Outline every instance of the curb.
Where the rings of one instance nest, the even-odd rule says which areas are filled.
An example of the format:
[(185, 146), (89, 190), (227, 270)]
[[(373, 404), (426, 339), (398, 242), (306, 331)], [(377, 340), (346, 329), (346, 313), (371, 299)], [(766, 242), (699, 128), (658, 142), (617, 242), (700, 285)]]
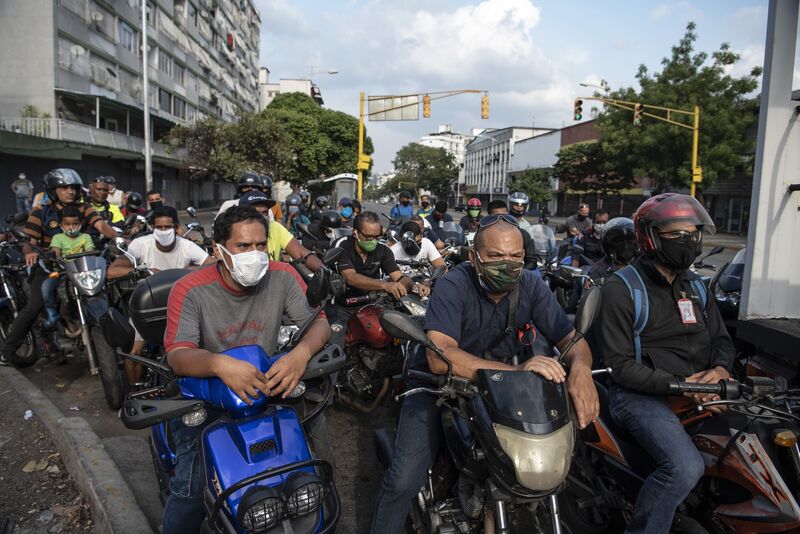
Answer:
[(153, 534), (144, 514), (137, 504), (133, 494), (99, 438), (83, 417), (66, 417), (45, 395), (42, 391), (16, 369), (0, 366), (0, 377), (6, 379), (19, 396), (27, 403), (49, 433), (67, 469), (90, 504), (96, 532), (107, 534)]

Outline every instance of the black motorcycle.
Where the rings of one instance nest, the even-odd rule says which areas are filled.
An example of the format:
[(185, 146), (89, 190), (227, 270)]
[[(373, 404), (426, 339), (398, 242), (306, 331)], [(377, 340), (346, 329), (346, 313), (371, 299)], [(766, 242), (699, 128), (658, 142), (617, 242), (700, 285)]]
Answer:
[[(20, 243), (14, 239), (0, 243), (0, 337), (4, 342), (16, 318), (27, 302), (27, 284), (25, 280), (27, 276), (27, 269), (24, 257), (20, 249)], [(27, 332), (23, 341), (15, 355), (13, 363), (20, 368), (33, 364), (38, 358), (35, 339), (32, 329)]]
[[(475, 382), (453, 375), (450, 361), (428, 338), (418, 324), (403, 314), (386, 311), (380, 321), (385, 331), (395, 337), (416, 342), (433, 352), (447, 364), (448, 370), (444, 376), (408, 369), (407, 377), (428, 385), (407, 391), (398, 397), (420, 394), (435, 394), (440, 407), (445, 445), (429, 474), (427, 482), (412, 504), (411, 523), (415, 532), (502, 533), (562, 532), (557, 496), (562, 489), (570, 468), (577, 432), (573, 410), (565, 385), (553, 383), (532, 372), (516, 371), (478, 370)], [(583, 337), (599, 309), (599, 292), (591, 290), (580, 309), (576, 323), (576, 334), (564, 355)], [(391, 457), (392, 440), (388, 434), (380, 432), (375, 436), (378, 455), (384, 462)]]

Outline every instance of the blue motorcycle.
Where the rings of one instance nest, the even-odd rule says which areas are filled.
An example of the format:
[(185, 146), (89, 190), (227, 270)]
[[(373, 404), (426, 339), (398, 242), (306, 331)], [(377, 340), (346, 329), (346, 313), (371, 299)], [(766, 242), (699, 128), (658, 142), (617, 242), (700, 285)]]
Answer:
[[(206, 516), (202, 532), (250, 534), (320, 534), (333, 532), (340, 516), (340, 506), (330, 463), (312, 456), (302, 424), (320, 414), (333, 396), (334, 388), (329, 375), (341, 369), (347, 362), (343, 350), (332, 344), (316, 354), (310, 361), (301, 382), (292, 394), (294, 400), (260, 396), (249, 405), (244, 402), (218, 378), (176, 378), (166, 363), (118, 351), (121, 355), (145, 366), (158, 377), (153, 387), (130, 395), (119, 413), (124, 426), (133, 429), (152, 427), (151, 448), (161, 491), (162, 503), (168, 495), (169, 480), (174, 473), (176, 457), (167, 422), (179, 416), (186, 426), (199, 426), (212, 417), (212, 421), (203, 429), (200, 448), (205, 479), (204, 500)], [(174, 270), (157, 273), (140, 283), (131, 299), (131, 316), (146, 342), (162, 340), (166, 317), (166, 302), (171, 286), (185, 271)], [(224, 354), (248, 362), (264, 373), (286, 353), (270, 356), (259, 346), (250, 345), (230, 349)], [(321, 399), (302, 418), (291, 404), (301, 402), (308, 380), (320, 380)], [(126, 347), (133, 332), (121, 316), (117, 324), (105, 326), (117, 330), (120, 347)], [(316, 313), (297, 330), (288, 346), (294, 345), (317, 317)]]

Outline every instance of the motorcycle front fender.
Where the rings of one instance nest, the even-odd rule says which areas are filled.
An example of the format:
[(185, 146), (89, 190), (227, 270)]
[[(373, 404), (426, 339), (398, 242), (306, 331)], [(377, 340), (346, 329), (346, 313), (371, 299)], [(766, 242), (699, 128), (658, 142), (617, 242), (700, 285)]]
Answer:
[(101, 294), (90, 297), (84, 297), (81, 299), (85, 312), (86, 310), (87, 315), (86, 319), (93, 324), (99, 324), (100, 318), (105, 314), (109, 307), (108, 299), (106, 295), (101, 293)]

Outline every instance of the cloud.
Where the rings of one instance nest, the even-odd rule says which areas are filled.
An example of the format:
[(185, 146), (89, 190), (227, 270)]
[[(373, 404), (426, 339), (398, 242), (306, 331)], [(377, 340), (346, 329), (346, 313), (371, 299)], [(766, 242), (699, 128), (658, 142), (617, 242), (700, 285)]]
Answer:
[(668, 4), (664, 3), (660, 4), (652, 9), (650, 12), (651, 19), (656, 21), (666, 19), (674, 13), (678, 14), (683, 18), (688, 18), (688, 20), (696, 20), (702, 18), (702, 12), (687, 1), (680, 1)]

